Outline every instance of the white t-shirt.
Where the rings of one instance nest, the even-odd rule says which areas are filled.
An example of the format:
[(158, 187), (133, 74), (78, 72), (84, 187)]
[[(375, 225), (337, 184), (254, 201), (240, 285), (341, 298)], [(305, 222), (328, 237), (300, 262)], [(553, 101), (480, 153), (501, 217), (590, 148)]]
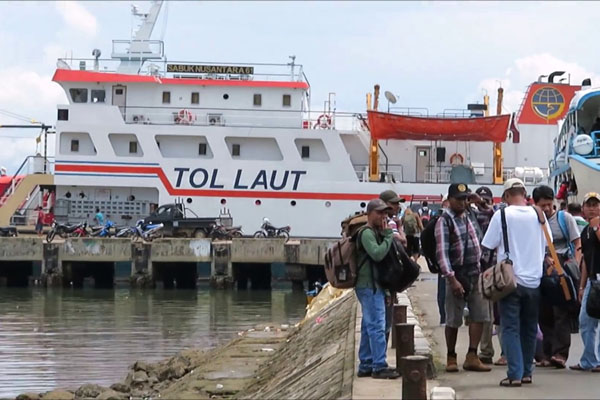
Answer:
[[(515, 276), (518, 284), (528, 288), (535, 288), (539, 286), (543, 271), (543, 264), (545, 253), (546, 241), (535, 211), (531, 206), (509, 206), (505, 208), (509, 248)], [(493, 216), (481, 245), (489, 249), (497, 249), (497, 257), (500, 261), (505, 258), (505, 253), (502, 233), (501, 214), (498, 210)]]

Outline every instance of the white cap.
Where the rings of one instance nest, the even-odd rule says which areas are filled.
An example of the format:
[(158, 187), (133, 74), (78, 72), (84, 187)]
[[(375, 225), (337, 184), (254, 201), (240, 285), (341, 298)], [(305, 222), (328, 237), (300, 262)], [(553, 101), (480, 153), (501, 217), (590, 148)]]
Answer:
[(517, 178), (512, 178), (507, 180), (504, 184), (504, 191), (514, 188), (525, 188), (523, 181)]

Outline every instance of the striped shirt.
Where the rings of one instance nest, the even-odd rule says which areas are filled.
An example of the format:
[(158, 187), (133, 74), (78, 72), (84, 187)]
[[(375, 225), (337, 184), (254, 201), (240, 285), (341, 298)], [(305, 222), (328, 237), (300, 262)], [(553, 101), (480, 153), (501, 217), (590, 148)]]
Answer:
[(479, 274), (480, 270), (481, 249), (476, 228), (466, 212), (458, 217), (452, 210), (448, 209), (444, 212), (451, 217), (452, 226), (449, 226), (446, 218), (442, 216), (438, 220), (435, 227), (436, 249), (436, 256), (442, 275), (447, 277), (454, 276), (455, 268), (468, 268), (467, 275)]

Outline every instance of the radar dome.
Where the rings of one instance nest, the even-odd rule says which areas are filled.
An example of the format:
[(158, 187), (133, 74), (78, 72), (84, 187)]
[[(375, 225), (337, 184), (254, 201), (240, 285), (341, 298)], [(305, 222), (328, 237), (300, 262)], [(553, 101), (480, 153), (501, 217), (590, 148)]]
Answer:
[(587, 155), (592, 152), (594, 148), (594, 144), (592, 139), (589, 135), (581, 134), (576, 136), (573, 142), (573, 149), (577, 155)]

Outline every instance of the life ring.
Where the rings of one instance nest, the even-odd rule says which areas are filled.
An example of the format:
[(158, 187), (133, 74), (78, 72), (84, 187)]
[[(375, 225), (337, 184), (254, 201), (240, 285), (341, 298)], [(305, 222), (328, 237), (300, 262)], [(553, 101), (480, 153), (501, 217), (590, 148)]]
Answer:
[(462, 165), (464, 162), (464, 158), (462, 154), (458, 153), (454, 153), (450, 156), (449, 161), (451, 165)]
[(195, 119), (195, 117), (193, 113), (186, 109), (183, 109), (178, 112), (176, 119), (176, 123), (180, 124), (184, 124), (188, 125), (193, 123)]
[(315, 127), (317, 127), (323, 129), (330, 129), (332, 125), (332, 120), (330, 115), (326, 114), (321, 114), (317, 119), (317, 121)]

